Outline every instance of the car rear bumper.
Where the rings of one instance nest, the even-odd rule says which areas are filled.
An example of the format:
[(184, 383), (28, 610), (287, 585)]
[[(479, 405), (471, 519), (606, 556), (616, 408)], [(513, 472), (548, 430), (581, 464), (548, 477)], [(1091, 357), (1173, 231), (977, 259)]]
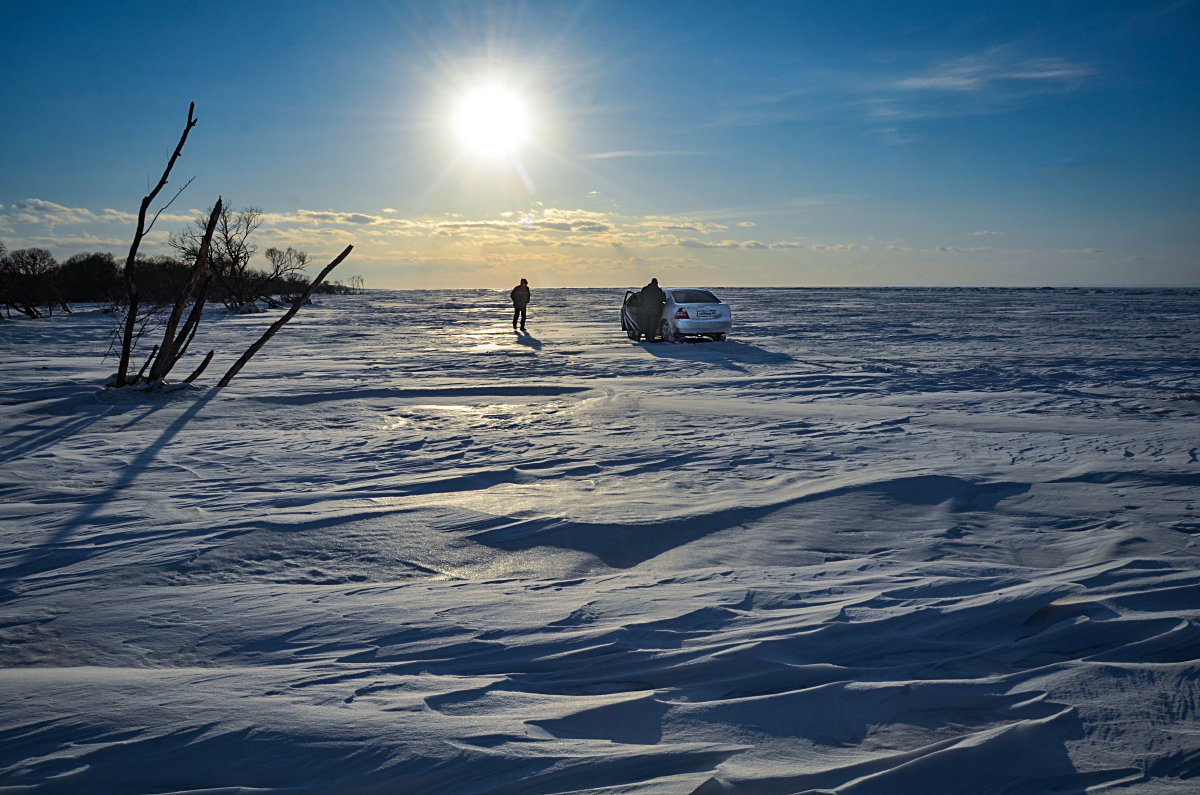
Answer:
[(710, 320), (702, 320), (691, 319), (687, 320), (676, 320), (672, 321), (677, 331), (683, 334), (700, 334), (729, 333), (731, 326), (731, 321), (726, 319)]

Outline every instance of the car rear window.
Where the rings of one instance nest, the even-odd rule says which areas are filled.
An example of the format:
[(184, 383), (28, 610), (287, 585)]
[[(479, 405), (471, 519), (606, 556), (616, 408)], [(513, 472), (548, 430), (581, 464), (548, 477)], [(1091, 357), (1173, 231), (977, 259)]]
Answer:
[(693, 303), (719, 303), (719, 299), (711, 293), (705, 290), (672, 290), (671, 292), (675, 302), (680, 304)]

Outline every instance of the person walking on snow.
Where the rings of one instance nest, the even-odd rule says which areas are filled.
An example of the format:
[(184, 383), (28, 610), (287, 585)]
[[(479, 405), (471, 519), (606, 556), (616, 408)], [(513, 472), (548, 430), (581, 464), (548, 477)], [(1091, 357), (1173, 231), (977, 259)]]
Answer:
[(514, 329), (518, 328), (518, 318), (520, 322), (520, 330), (525, 330), (526, 312), (526, 308), (530, 301), (530, 288), (529, 290), (527, 279), (522, 278), (519, 283), (510, 293), (510, 298), (513, 300), (514, 312), (512, 324)]

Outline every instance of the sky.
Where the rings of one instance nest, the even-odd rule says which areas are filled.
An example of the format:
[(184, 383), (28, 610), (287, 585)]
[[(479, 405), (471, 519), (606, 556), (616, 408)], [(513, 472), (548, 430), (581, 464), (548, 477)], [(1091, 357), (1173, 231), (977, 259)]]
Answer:
[[(0, 28), (0, 241), (9, 249), (46, 247), (61, 261), (81, 252), (109, 251), (123, 262), (133, 235), (139, 203), (160, 175), (195, 102), (197, 124), (154, 211), (187, 186), (161, 214), (141, 253), (172, 254), (165, 241), (216, 202), (263, 211), (256, 246), (304, 249), (318, 268), (351, 243), (356, 248), (334, 277), (360, 276), (375, 288), (510, 287), (524, 276), (536, 287), (639, 286), (655, 275), (665, 286), (837, 285), (1200, 286), (1200, 0), (980, 2), (705, 2), (303, 2), (115, 2), (6, 3)], [(466, 100), (482, 88), (503, 93), (522, 113), (524, 134), (504, 152), (479, 152), (513, 124), (508, 104), (477, 118), (474, 138), (465, 141), (456, 121)]]

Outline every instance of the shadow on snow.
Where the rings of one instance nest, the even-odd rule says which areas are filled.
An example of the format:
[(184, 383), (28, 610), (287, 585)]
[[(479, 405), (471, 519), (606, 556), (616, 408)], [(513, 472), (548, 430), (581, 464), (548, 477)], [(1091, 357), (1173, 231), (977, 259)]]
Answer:
[(690, 339), (682, 343), (655, 342), (651, 343), (643, 341), (631, 344), (658, 358), (685, 361), (705, 362), (740, 372), (746, 372), (746, 365), (783, 364), (794, 361), (793, 357), (787, 354), (768, 350), (754, 344), (742, 341), (728, 340), (717, 342), (705, 339)]

